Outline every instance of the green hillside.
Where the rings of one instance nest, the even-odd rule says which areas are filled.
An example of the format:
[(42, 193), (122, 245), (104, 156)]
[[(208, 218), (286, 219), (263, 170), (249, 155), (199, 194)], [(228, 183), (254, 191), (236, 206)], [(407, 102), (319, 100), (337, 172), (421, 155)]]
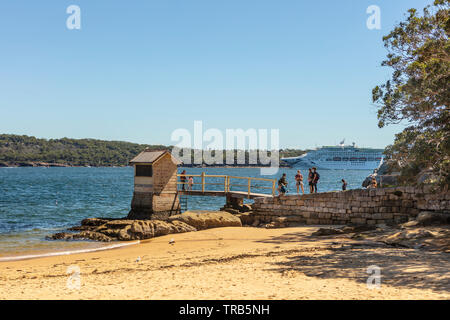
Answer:
[(39, 139), (31, 136), (4, 134), (0, 134), (0, 160), (4, 165), (25, 164), (31, 162), (40, 162), (78, 166), (120, 166), (127, 165), (129, 160), (136, 155), (146, 147), (157, 149), (167, 148), (168, 147), (157, 145), (142, 145), (128, 142), (114, 141), (107, 141), (92, 139), (71, 139), (67, 138), (57, 139)]
[[(129, 160), (147, 147), (151, 149), (158, 150), (166, 149), (171, 150), (172, 146), (156, 145), (148, 145), (117, 141), (108, 141), (93, 139), (72, 139), (68, 138), (56, 139), (39, 139), (35, 137), (23, 135), (0, 134), (0, 166), (12, 166), (17, 165), (21, 166), (44, 165), (93, 166), (124, 166), (128, 164)], [(293, 149), (280, 150), (280, 157), (287, 157), (301, 155), (305, 151)], [(248, 161), (248, 152), (246, 152), (246, 158)]]

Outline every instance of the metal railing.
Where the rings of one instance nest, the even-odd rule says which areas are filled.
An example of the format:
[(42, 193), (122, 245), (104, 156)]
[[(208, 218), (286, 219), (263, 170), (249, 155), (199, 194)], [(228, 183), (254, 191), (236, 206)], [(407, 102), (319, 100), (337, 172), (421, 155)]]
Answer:
[[(181, 190), (188, 191), (199, 191), (203, 192), (208, 191), (222, 191), (225, 193), (234, 192), (247, 192), (248, 198), (252, 194), (252, 190), (259, 189), (266, 190), (270, 190), (272, 195), (275, 196), (276, 190), (276, 180), (272, 179), (249, 177), (243, 177), (223, 175), (208, 175), (203, 172), (199, 175), (191, 174), (177, 174), (177, 184), (185, 187)], [(206, 188), (209, 186), (221, 186), (217, 189)], [(194, 180), (192, 184), (189, 183), (189, 176)], [(185, 177), (185, 181), (178, 180), (182, 177)], [(240, 183), (237, 181), (246, 181)], [(200, 183), (198, 181), (200, 177)]]

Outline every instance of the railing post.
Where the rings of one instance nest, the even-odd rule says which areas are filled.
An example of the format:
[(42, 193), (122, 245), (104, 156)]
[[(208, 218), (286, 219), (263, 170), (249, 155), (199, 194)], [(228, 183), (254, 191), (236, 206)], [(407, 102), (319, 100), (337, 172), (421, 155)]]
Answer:
[(205, 190), (205, 172), (203, 172), (201, 173), (202, 189), (203, 194)]
[(224, 179), (224, 191), (226, 194), (227, 190), (227, 176), (225, 176)]
[(248, 178), (248, 198), (250, 198), (251, 188), (251, 178)]
[(272, 182), (272, 194), (275, 198), (276, 183), (276, 182), (274, 179)]

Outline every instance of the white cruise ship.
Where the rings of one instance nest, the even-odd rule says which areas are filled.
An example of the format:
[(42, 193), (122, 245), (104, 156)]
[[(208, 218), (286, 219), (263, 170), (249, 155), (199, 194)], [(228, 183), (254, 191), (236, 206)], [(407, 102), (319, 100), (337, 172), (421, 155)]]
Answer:
[(315, 167), (319, 169), (340, 169), (373, 170), (379, 167), (382, 162), (384, 157), (383, 153), (384, 149), (360, 148), (356, 147), (354, 142), (353, 145), (345, 145), (343, 140), (339, 146), (324, 146), (298, 157), (282, 158), (282, 161), (293, 167)]

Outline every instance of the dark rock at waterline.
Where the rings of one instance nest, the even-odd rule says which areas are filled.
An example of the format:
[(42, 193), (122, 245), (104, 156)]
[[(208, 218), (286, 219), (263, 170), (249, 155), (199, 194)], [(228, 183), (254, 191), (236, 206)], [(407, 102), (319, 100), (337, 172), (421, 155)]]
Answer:
[(114, 239), (103, 234), (98, 232), (90, 231), (83, 231), (79, 233), (66, 233), (68, 232), (57, 233), (53, 235), (49, 236), (46, 237), (47, 240), (67, 240), (65, 241), (74, 240), (92, 240), (105, 242), (109, 242), (114, 240)]
[(31, 162), (19, 162), (16, 164), (20, 167), (32, 167), (35, 165)]
[(116, 219), (110, 218), (88, 218), (82, 220), (81, 223), (82, 226), (99, 226)]
[(49, 240), (66, 240), (71, 239), (73, 238), (73, 234), (65, 232), (59, 232), (61, 233), (56, 233), (50, 236), (46, 236), (46, 239)]

